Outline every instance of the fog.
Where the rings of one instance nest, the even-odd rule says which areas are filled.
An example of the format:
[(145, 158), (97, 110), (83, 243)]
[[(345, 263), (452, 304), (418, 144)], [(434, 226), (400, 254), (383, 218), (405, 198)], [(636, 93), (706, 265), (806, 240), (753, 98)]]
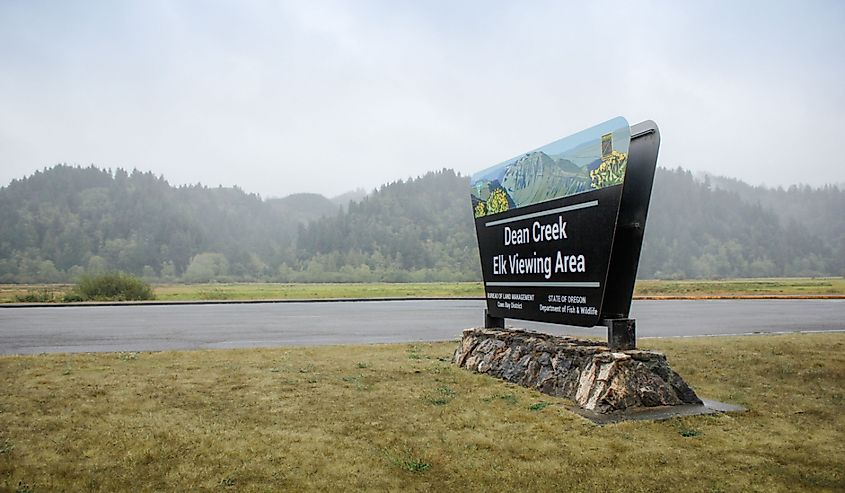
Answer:
[(660, 126), (663, 139), (659, 164), (738, 178), (750, 183), (771, 185), (843, 183), (845, 171), (838, 149), (845, 107), (845, 29), (845, 4), (838, 2), (705, 2), (591, 2), (587, 4), (495, 2), (427, 2), (423, 5), (392, 2), (108, 2), (0, 2), (0, 186), (56, 163), (134, 168), (163, 175), (173, 184), (235, 185), (266, 197), (309, 191), (330, 196), (447, 167), (468, 174), (615, 116), (624, 116), (632, 123), (652, 118)]

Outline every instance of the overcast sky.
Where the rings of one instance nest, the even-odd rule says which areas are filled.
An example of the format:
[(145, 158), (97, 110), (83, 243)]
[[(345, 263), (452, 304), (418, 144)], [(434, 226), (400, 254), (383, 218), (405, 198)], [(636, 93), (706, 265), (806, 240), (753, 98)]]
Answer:
[(266, 197), (306, 191), (334, 195), (359, 187), (369, 190), (381, 184), (446, 167), (468, 174), (620, 114), (633, 123), (652, 118), (662, 130), (661, 165), (736, 177), (753, 184), (771, 185), (845, 183), (845, 160), (842, 146), (845, 116), (845, 2), (647, 2), (442, 2), (112, 1), (0, 1), (0, 186), (56, 163), (132, 168), (164, 175), (172, 184), (236, 185)]

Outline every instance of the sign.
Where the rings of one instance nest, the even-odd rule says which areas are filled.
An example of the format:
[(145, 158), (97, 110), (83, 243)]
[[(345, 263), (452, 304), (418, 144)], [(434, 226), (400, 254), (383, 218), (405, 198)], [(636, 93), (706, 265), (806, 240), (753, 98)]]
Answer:
[[(624, 118), (619, 117), (505, 161), (474, 174), (469, 181), (489, 316), (585, 326), (596, 326), (602, 319), (627, 317), (642, 237), (656, 158), (657, 128), (651, 121), (638, 125), (637, 139), (632, 140), (632, 129)], [(633, 156), (643, 163), (646, 149), (638, 139), (652, 134), (653, 162), (638, 165), (646, 173), (627, 186)], [(613, 243), (621, 229), (639, 229), (626, 245)], [(635, 199), (623, 215), (623, 196)], [(618, 262), (629, 262), (634, 256), (634, 265), (614, 267)], [(644, 204), (639, 189), (647, 182)], [(608, 280), (619, 283), (608, 291)], [(625, 217), (625, 224), (619, 224), (620, 217)]]

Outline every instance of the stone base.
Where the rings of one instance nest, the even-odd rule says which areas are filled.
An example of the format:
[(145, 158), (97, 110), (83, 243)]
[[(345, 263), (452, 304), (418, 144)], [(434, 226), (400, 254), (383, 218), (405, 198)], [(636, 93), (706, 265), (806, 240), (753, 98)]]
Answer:
[(464, 330), (462, 340), (453, 357), (453, 362), (461, 367), (487, 374), (540, 391), (549, 395), (571, 399), (584, 409), (598, 413), (609, 413), (631, 409), (703, 403), (693, 391), (669, 366), (664, 355), (656, 351), (634, 350), (613, 353), (602, 343), (515, 329), (489, 329), (477, 328)]

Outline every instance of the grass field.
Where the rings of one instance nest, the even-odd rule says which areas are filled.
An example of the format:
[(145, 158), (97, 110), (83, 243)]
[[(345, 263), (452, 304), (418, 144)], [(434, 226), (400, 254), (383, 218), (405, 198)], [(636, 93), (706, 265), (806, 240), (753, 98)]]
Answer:
[(711, 280), (683, 280), (675, 281), (653, 280), (638, 280), (635, 287), (635, 296), (738, 296), (825, 295), (845, 295), (845, 278), (776, 278), (754, 279)]
[(159, 490), (269, 491), (278, 490), (509, 491), (844, 491), (845, 477), (845, 334), (795, 335), (641, 341), (643, 346), (665, 351), (671, 363), (702, 396), (748, 406), (747, 413), (677, 418), (661, 422), (630, 422), (598, 426), (564, 409), (564, 401), (452, 366), (448, 360), (457, 343), (350, 346), (180, 352), (10, 356), (0, 358), (0, 491), (114, 491)]
[(480, 282), (446, 282), (442, 283), (337, 283), (289, 284), (267, 283), (221, 284), (199, 284), (191, 285), (181, 284), (155, 285), (155, 293), (158, 300), (188, 300), (201, 299), (214, 300), (279, 299), (320, 299), (343, 298), (381, 298), (404, 297), (454, 297), (483, 296), (483, 289)]
[[(483, 288), (480, 282), (450, 282), (444, 283), (327, 283), (301, 284), (259, 283), (158, 284), (153, 286), (156, 299), (167, 301), (304, 299), (421, 297), (483, 297)], [(780, 296), (845, 295), (845, 278), (794, 278), (748, 279), (705, 281), (683, 281), (641, 280), (636, 283), (635, 296), (646, 297), (683, 296), (696, 297), (719, 296)], [(0, 303), (10, 303), (22, 301), (43, 302), (61, 301), (64, 294), (71, 289), (71, 285), (6, 285), (0, 285)]]

